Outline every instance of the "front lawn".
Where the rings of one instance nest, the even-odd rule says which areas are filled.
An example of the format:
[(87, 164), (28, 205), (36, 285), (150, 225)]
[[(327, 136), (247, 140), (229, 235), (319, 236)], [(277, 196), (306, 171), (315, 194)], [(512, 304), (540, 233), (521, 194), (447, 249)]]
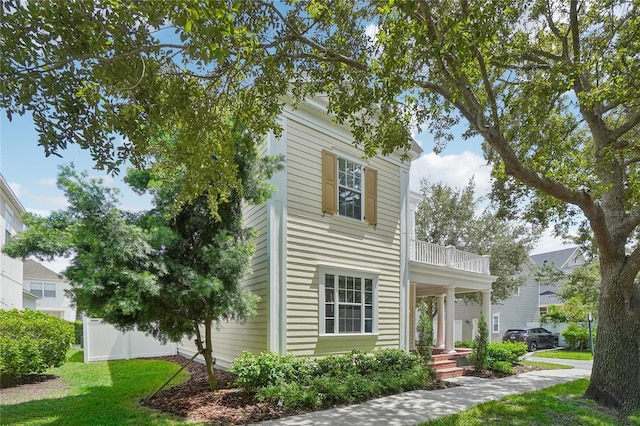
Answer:
[[(435, 426), (462, 425), (466, 426), (483, 425), (575, 425), (596, 426), (617, 425), (616, 412), (600, 406), (593, 401), (581, 398), (589, 383), (588, 379), (581, 379), (576, 381), (558, 385), (538, 391), (515, 395), (496, 401), (487, 402), (457, 414), (422, 424), (424, 425)], [(640, 424), (640, 417), (634, 417), (630, 419), (631, 424)]]
[[(2, 424), (38, 425), (47, 424), (95, 425), (115, 425), (130, 424), (163, 425), (192, 424), (178, 418), (140, 407), (138, 403), (140, 397), (152, 394), (174, 373), (179, 369), (178, 365), (166, 361), (134, 359), (130, 360), (88, 363), (83, 363), (82, 351), (72, 350), (66, 363), (62, 367), (49, 369), (45, 374), (52, 374), (60, 377), (61, 382), (55, 393), (25, 402), (13, 402), (3, 398), (1, 409), (2, 413)], [(176, 384), (185, 381), (189, 374), (183, 370), (171, 384)]]
[(536, 357), (547, 358), (565, 359), (580, 360), (593, 360), (593, 357), (590, 352), (583, 352), (564, 350), (556, 350), (552, 351), (535, 352), (532, 356)]

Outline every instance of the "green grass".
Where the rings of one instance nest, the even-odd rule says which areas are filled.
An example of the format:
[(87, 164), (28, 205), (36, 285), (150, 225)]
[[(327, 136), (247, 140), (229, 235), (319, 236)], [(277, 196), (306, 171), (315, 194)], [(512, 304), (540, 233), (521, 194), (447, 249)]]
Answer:
[(536, 352), (532, 355), (535, 357), (564, 359), (581, 360), (593, 360), (593, 357), (590, 352), (581, 352), (565, 350), (556, 350), (552, 351)]
[(548, 370), (559, 369), (569, 369), (573, 368), (572, 366), (557, 364), (545, 362), (525, 360), (523, 360), (519, 361), (519, 365), (520, 364), (529, 366), (538, 367)]
[[(576, 381), (558, 385), (538, 391), (507, 397), (501, 400), (484, 403), (460, 413), (422, 424), (432, 426), (443, 426), (458, 425), (462, 426), (487, 425), (575, 425), (594, 426), (617, 425), (616, 412), (597, 405), (594, 401), (581, 398), (589, 383), (588, 379), (581, 379)], [(631, 424), (640, 424), (638, 416), (630, 418)]]
[[(82, 363), (82, 352), (74, 349), (70, 353), (68, 360), (62, 367), (50, 369), (47, 373), (59, 376), (68, 386), (65, 390), (42, 399), (2, 406), (1, 424), (39, 425), (164, 425), (193, 424), (181, 419), (138, 406), (139, 397), (152, 394), (180, 367), (175, 364), (157, 360), (144, 360), (140, 359), (89, 363)], [(182, 371), (171, 384), (183, 383), (188, 377), (188, 372)]]

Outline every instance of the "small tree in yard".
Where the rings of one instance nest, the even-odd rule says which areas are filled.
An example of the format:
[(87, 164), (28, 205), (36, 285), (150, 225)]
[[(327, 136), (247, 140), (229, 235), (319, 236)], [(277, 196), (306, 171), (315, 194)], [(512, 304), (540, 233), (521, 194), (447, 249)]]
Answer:
[(418, 338), (416, 344), (416, 351), (425, 364), (432, 360), (433, 336), (433, 323), (431, 315), (428, 312), (426, 305), (423, 300), (419, 306), (419, 311), (420, 315), (417, 326)]
[(470, 357), (476, 371), (484, 371), (487, 367), (487, 359), (488, 353), (487, 351), (489, 334), (486, 322), (482, 313), (481, 312), (478, 321), (478, 331), (474, 339), (473, 352)]
[[(242, 202), (260, 203), (271, 194), (271, 187), (264, 182), (278, 166), (274, 159), (260, 159), (251, 139), (236, 130), (233, 134), (235, 153), (235, 166), (242, 183), (242, 191), (234, 190), (217, 198), (217, 218), (212, 215), (207, 196), (200, 196), (176, 208), (174, 202), (185, 174), (180, 170), (167, 171), (160, 179), (147, 171), (131, 172), (125, 180), (138, 192), (149, 192), (154, 196), (155, 209), (139, 214), (126, 213), (117, 208), (115, 191), (69, 167), (62, 168), (57, 184), (65, 193), (70, 205), (66, 210), (52, 213), (47, 219), (28, 214), (23, 218), (28, 228), (10, 241), (4, 249), (12, 256), (34, 255), (45, 259), (57, 255), (70, 255), (74, 257), (66, 273), (71, 282), (75, 301), (91, 315), (99, 316), (121, 329), (136, 327), (164, 341), (195, 337), (196, 346), (205, 359), (211, 388), (217, 389), (211, 335), (212, 327), (221, 320), (244, 321), (254, 315), (257, 297), (241, 287), (242, 278), (249, 272), (254, 248), (251, 242), (253, 230), (242, 227)], [(157, 140), (160, 149), (172, 140)]]

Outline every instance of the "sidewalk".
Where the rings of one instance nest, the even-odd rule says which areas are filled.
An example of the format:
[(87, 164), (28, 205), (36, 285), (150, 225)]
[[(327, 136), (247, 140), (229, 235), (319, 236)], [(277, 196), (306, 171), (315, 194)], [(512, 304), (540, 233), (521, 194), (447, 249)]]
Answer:
[(461, 386), (435, 391), (413, 391), (371, 400), (361, 404), (314, 412), (261, 423), (263, 425), (324, 425), (328, 426), (339, 425), (413, 425), (459, 412), (481, 403), (502, 398), (506, 396), (532, 391), (590, 376), (592, 361), (578, 361), (544, 358), (544, 362), (572, 365), (574, 369), (548, 370), (531, 372), (499, 379), (484, 379), (468, 376), (449, 379)]

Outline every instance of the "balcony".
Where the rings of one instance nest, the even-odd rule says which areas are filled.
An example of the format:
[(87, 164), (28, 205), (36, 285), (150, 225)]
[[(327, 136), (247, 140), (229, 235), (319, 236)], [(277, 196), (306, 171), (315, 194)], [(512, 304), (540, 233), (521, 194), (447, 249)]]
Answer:
[(470, 272), (481, 274), (490, 275), (489, 264), (490, 256), (486, 255), (480, 255), (459, 250), (452, 246), (443, 246), (413, 239), (410, 242), (410, 260), (415, 262), (432, 265), (440, 266)]

